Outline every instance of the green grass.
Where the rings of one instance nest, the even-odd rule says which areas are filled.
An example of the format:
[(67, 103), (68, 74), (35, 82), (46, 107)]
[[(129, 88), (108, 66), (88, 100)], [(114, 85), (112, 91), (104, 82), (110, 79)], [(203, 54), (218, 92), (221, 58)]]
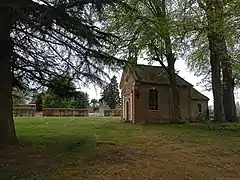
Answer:
[(0, 150), (0, 179), (44, 179), (133, 179), (168, 179), (172, 180), (177, 179), (240, 179), (240, 126), (236, 124), (230, 125), (215, 125), (214, 130), (209, 130), (207, 126), (202, 124), (189, 124), (175, 125), (171, 124), (159, 125), (148, 125), (128, 124), (120, 123), (120, 119), (116, 118), (48, 118), (37, 117), (33, 118), (17, 118), (15, 121), (17, 133), (19, 140), (19, 145)]

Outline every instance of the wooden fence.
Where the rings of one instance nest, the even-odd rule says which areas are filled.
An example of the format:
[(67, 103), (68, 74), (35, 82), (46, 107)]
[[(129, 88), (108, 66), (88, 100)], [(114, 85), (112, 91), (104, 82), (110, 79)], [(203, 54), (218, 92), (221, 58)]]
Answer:
[(104, 112), (104, 116), (121, 116), (121, 109), (105, 109)]
[(65, 108), (44, 108), (43, 111), (43, 116), (88, 116), (88, 109), (81, 109)]
[(34, 116), (35, 114), (36, 109), (31, 107), (13, 107), (13, 115), (14, 117), (21, 116)]

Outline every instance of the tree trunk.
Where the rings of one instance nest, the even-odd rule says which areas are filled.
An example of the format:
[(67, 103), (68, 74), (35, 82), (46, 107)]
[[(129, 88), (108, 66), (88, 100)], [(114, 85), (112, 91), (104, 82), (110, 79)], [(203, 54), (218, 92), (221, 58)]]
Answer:
[(219, 58), (222, 72), (222, 96), (225, 119), (225, 120), (231, 122), (236, 120), (237, 119), (236, 114), (234, 94), (233, 76), (232, 71), (231, 58), (229, 55), (227, 48), (226, 40), (224, 36), (224, 26), (223, 28), (224, 22), (224, 18), (223, 7), (222, 3), (218, 0), (216, 0), (212, 2), (212, 6), (214, 7), (214, 19), (212, 19), (212, 23), (214, 24), (215, 22), (215, 25), (213, 29), (215, 32), (215, 40), (214, 49), (217, 56)]
[(167, 33), (165, 39), (164, 37), (166, 52), (166, 57), (168, 64), (168, 72), (170, 83), (171, 90), (172, 94), (172, 100), (173, 100), (172, 104), (171, 117), (171, 121), (177, 121), (182, 119), (181, 115), (180, 102), (180, 98), (179, 89), (177, 84), (175, 68), (174, 69), (175, 63), (175, 59), (174, 55), (172, 51), (172, 46), (169, 33), (168, 35)]
[[(210, 54), (210, 58), (212, 73), (212, 85), (214, 100), (214, 120), (222, 122), (226, 119), (232, 121), (236, 119), (235, 114), (236, 114), (234, 109), (235, 105), (233, 83), (232, 70), (231, 63), (231, 59), (228, 53), (226, 42), (224, 35), (224, 18), (223, 5), (220, 0), (205, 0), (206, 6), (199, 6), (203, 7), (206, 13), (208, 22), (208, 37)], [(223, 82), (221, 84), (221, 70), (222, 68)], [(221, 90), (223, 95), (221, 98)]]
[(171, 118), (170, 116), (171, 121), (177, 121), (182, 119), (181, 115), (180, 102), (180, 95), (178, 87), (176, 78), (177, 78), (175, 70), (175, 62), (176, 60), (174, 56), (172, 48), (172, 44), (169, 31), (167, 16), (166, 9), (166, 4), (165, 0), (162, 0), (162, 2), (160, 1), (154, 1), (157, 13), (157, 17), (158, 17), (163, 21), (166, 26), (162, 28), (166, 31), (162, 34), (162, 39), (163, 39), (165, 43), (165, 47), (166, 57), (168, 65), (168, 72), (170, 83), (171, 90), (172, 94), (172, 103)]
[(218, 55), (218, 52), (216, 48), (217, 47), (217, 43), (214, 32), (208, 35), (209, 46), (210, 52), (210, 61), (212, 73), (211, 72), (212, 78), (212, 87), (214, 102), (214, 121), (222, 122), (225, 121), (224, 117), (223, 108), (221, 88), (221, 82), (220, 63), (220, 59)]
[(223, 76), (223, 97), (224, 109), (225, 117), (227, 121), (232, 122), (237, 120), (236, 111), (235, 101), (234, 94), (234, 82), (233, 75), (232, 71), (231, 58), (228, 54), (227, 47), (225, 40), (226, 39), (222, 39), (221, 42), (222, 50), (220, 51), (221, 53), (221, 64)]
[[(232, 114), (234, 114), (234, 118), (236, 118), (235, 121), (238, 121), (237, 110), (235, 98), (234, 93), (233, 94), (233, 99), (234, 105), (233, 103), (234, 108), (233, 106), (234, 113)], [(233, 89), (234, 91), (234, 86)]]
[(227, 121), (232, 122), (236, 120), (237, 119), (236, 114), (236, 110), (234, 94), (234, 87), (232, 83), (233, 82), (232, 73), (232, 68), (229, 62), (225, 62), (223, 63), (222, 63), (223, 81), (223, 97), (224, 109), (225, 117)]
[[(181, 118), (180, 100), (180, 96), (176, 78), (175, 67), (174, 69), (176, 59), (175, 59), (172, 48), (172, 44), (170, 36), (168, 24), (169, 24), (167, 16), (166, 8), (166, 4), (165, 0), (160, 0), (162, 1), (156, 0), (151, 0), (151, 5), (154, 10), (152, 10), (156, 13), (152, 14), (157, 18), (159, 19), (163, 26), (162, 29), (164, 29), (163, 33), (161, 29), (160, 35), (161, 33), (161, 39), (164, 40), (165, 46), (165, 54), (167, 61), (168, 65), (167, 69), (161, 60), (159, 60), (159, 61), (163, 67), (165, 67), (166, 70), (168, 74), (170, 82), (172, 101), (171, 109), (169, 110), (171, 113), (169, 118), (173, 121), (180, 120)], [(156, 51), (156, 55), (158, 56), (158, 54)]]
[(10, 35), (11, 23), (11, 19), (8, 17), (11, 17), (11, 10), (7, 8), (2, 7), (1, 9), (0, 7), (0, 145), (3, 145), (2, 146), (16, 142), (17, 138), (16, 136), (13, 118), (12, 111), (12, 80), (11, 63), (12, 45)]
[(168, 70), (170, 82), (171, 89), (172, 95), (172, 100), (173, 100), (171, 108), (172, 107), (173, 109), (171, 111), (171, 121), (174, 121), (181, 120), (181, 115), (180, 102), (180, 98), (179, 91), (176, 78), (175, 67), (174, 69), (175, 60), (172, 53), (167, 56), (168, 66)]

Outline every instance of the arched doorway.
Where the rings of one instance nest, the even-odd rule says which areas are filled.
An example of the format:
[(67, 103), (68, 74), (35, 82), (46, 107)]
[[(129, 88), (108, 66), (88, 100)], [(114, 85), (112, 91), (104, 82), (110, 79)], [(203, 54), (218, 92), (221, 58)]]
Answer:
[(126, 101), (126, 120), (129, 120), (129, 101)]

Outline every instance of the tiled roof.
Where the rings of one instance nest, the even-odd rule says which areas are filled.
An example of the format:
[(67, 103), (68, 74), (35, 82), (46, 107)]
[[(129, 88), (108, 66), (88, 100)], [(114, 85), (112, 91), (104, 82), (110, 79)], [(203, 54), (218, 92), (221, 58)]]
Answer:
[[(134, 77), (136, 81), (148, 83), (157, 84), (170, 84), (170, 83), (166, 70), (162, 67), (158, 66), (142, 65), (137, 65), (132, 68)], [(177, 84), (179, 85), (192, 86), (194, 86), (182, 78), (178, 75), (177, 76)]]
[[(166, 71), (163, 67), (158, 66), (142, 65), (137, 65), (133, 67), (132, 66), (133, 75), (134, 79), (139, 82), (155, 84), (170, 84), (170, 83), (167, 72)], [(192, 84), (188, 82), (178, 75), (177, 76), (177, 84), (180, 85), (187, 86), (191, 86), (191, 99), (196, 100), (208, 100), (210, 99), (199, 92), (195, 89), (194, 89)]]
[(196, 100), (209, 100), (209, 98), (205, 96), (201, 93), (195, 89), (193, 88), (191, 88), (191, 99)]

